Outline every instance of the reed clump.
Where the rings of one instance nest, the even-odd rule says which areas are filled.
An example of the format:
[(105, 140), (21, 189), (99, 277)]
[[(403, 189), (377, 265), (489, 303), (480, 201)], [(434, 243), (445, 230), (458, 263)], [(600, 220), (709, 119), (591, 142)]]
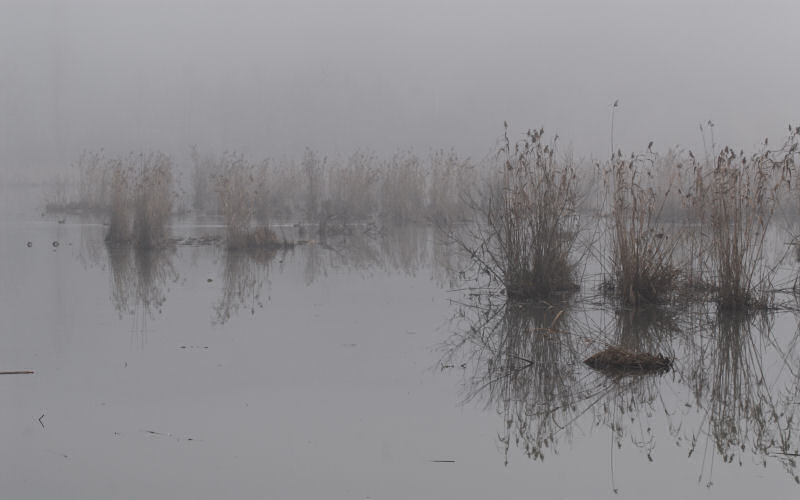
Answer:
[[(239, 154), (226, 152), (221, 158), (215, 178), (215, 189), (219, 198), (219, 206), (226, 228), (226, 245), (228, 249), (246, 249), (279, 246), (280, 242), (273, 230), (266, 225), (259, 227), (254, 227), (254, 221), (258, 205), (256, 200), (265, 195), (266, 187), (259, 179), (257, 168), (245, 160), (243, 156)], [(267, 214), (261, 214), (262, 221), (267, 221)]]
[(174, 197), (172, 165), (172, 160), (166, 155), (161, 153), (140, 154), (138, 160), (140, 164), (137, 174), (134, 199), (133, 236), (136, 246), (143, 248), (154, 248), (162, 245), (169, 239), (168, 226), (172, 212)]
[(790, 185), (796, 166), (800, 128), (794, 130), (790, 129), (790, 134), (784, 144), (776, 149), (769, 149), (767, 140), (760, 152), (747, 156), (742, 152), (737, 153), (727, 146), (717, 156), (711, 172), (707, 174), (708, 179), (704, 201), (708, 204), (704, 211), (709, 218), (710, 234), (707, 243), (712, 262), (713, 276), (717, 305), (722, 310), (747, 310), (769, 308), (772, 302), (773, 279), (777, 266), (769, 261), (767, 253), (769, 228), (782, 195)]
[(532, 299), (546, 297), (556, 292), (571, 291), (579, 288), (576, 273), (577, 263), (573, 254), (578, 236), (578, 188), (575, 167), (570, 158), (558, 159), (556, 155), (556, 139), (549, 143), (544, 142), (544, 129), (528, 131), (524, 138), (512, 147), (506, 128), (504, 145), (502, 149), (502, 191), (494, 195), (488, 205), (485, 241), (486, 263), (496, 267), (495, 273), (501, 278), (507, 297), (513, 299)]
[[(660, 175), (654, 175), (657, 158), (656, 153), (648, 153), (623, 157), (621, 153), (615, 154), (606, 172), (606, 184), (611, 200), (611, 245), (610, 260), (611, 280), (606, 285), (623, 304), (634, 307), (662, 303), (675, 296), (676, 289), (682, 284), (680, 267), (676, 261), (676, 254), (683, 242), (684, 235), (680, 225), (665, 221), (664, 210), (670, 200), (681, 166), (661, 164)], [(674, 170), (664, 181), (664, 168)]]
[(136, 247), (146, 249), (159, 247), (166, 244), (169, 236), (168, 228), (174, 199), (172, 161), (168, 156), (162, 153), (130, 154), (125, 160), (115, 160), (108, 163), (111, 174), (110, 216), (109, 229), (106, 239), (110, 244), (130, 244)]

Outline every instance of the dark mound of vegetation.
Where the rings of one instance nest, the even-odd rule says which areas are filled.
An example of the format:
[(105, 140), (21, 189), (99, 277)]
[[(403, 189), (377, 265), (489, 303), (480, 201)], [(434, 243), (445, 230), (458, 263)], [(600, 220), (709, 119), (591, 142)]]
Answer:
[(643, 372), (662, 372), (667, 371), (671, 368), (673, 360), (660, 354), (641, 353), (632, 351), (619, 347), (612, 346), (591, 356), (584, 361), (585, 364), (594, 369), (604, 371), (608, 371)]

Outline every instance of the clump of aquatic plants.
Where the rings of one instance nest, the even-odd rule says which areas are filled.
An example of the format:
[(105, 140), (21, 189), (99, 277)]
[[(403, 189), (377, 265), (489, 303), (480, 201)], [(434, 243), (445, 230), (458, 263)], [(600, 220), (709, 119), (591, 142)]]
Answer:
[[(234, 153), (224, 153), (221, 158), (215, 180), (215, 189), (219, 198), (219, 207), (222, 214), (226, 229), (226, 245), (228, 249), (243, 249), (276, 246), (280, 244), (274, 232), (268, 225), (254, 227), (254, 220), (256, 212), (258, 198), (264, 195), (266, 188), (263, 183), (258, 181), (258, 173), (256, 167), (245, 160), (242, 155)], [(262, 213), (262, 220), (267, 220), (266, 215)]]
[(479, 272), (501, 286), (509, 299), (538, 299), (560, 292), (575, 291), (578, 287), (576, 248), (579, 235), (578, 212), (578, 185), (574, 163), (568, 158), (559, 158), (556, 154), (556, 139), (546, 143), (543, 129), (528, 131), (522, 140), (512, 145), (506, 128), (504, 144), (500, 152), (500, 171), (498, 180), (489, 191), (484, 209), (478, 208), (481, 218), (474, 233), (460, 242), (470, 255)]
[(124, 160), (117, 160), (109, 164), (111, 175), (110, 218), (107, 242), (114, 244), (131, 244), (140, 248), (152, 248), (163, 246), (169, 237), (168, 228), (174, 197), (173, 185), (172, 162), (170, 158), (162, 153), (131, 154)]
[(648, 149), (647, 153), (623, 157), (621, 153), (615, 154), (606, 172), (606, 184), (611, 200), (611, 224), (610, 281), (605, 284), (621, 302), (628, 306), (637, 306), (662, 303), (673, 297), (681, 282), (681, 274), (676, 258), (677, 251), (682, 243), (683, 237), (681, 229), (673, 223), (665, 221), (664, 212), (667, 201), (671, 198), (680, 164), (669, 166), (675, 173), (665, 181), (656, 182), (654, 176), (657, 155)]
[(713, 281), (716, 291), (718, 308), (725, 310), (743, 310), (771, 307), (773, 280), (777, 266), (769, 261), (766, 254), (768, 230), (783, 192), (790, 184), (798, 156), (798, 137), (800, 129), (790, 129), (790, 135), (783, 145), (773, 150), (769, 149), (767, 140), (760, 152), (748, 156), (727, 147), (719, 153), (710, 173), (706, 174), (709, 179), (703, 199), (707, 204), (705, 211), (709, 219), (710, 231), (708, 246), (713, 268)]
[(162, 153), (149, 153), (138, 157), (139, 166), (137, 173), (134, 202), (133, 237), (137, 246), (144, 248), (152, 248), (164, 244), (169, 236), (168, 227), (174, 200), (172, 161), (168, 156)]

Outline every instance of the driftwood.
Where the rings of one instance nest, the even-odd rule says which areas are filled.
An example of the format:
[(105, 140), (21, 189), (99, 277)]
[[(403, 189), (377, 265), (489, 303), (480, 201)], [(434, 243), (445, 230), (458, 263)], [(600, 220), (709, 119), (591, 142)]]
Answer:
[(630, 351), (620, 347), (610, 347), (593, 355), (583, 362), (590, 367), (599, 370), (616, 370), (635, 373), (654, 372), (659, 372), (668, 371), (671, 367), (673, 360), (660, 354), (641, 353)]
[(0, 371), (0, 375), (21, 375), (34, 374), (34, 372), (29, 370), (22, 370), (20, 371)]

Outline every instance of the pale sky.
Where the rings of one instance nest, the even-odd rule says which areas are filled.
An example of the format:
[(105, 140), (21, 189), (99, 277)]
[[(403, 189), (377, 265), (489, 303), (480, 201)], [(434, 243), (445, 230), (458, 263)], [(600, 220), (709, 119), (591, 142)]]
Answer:
[(327, 154), (347, 154), (359, 148), (387, 154), (402, 148), (420, 152), (449, 147), (477, 159), (493, 152), (507, 119), (516, 137), (528, 128), (544, 127), (584, 156), (607, 158), (610, 148), (610, 108), (616, 98), (615, 144), (624, 150), (644, 149), (651, 139), (661, 151), (675, 144), (702, 148), (698, 123), (713, 120), (717, 142), (751, 149), (766, 136), (778, 141), (789, 123), (800, 125), (800, 4), (797, 0), (737, 1), (706, 0), (522, 1), (317, 0), (305, 1), (0, 0), (0, 170), (68, 166), (85, 148), (124, 153), (134, 150), (161, 150), (185, 159), (192, 144), (207, 152), (238, 150), (253, 158), (299, 156), (306, 145)]

